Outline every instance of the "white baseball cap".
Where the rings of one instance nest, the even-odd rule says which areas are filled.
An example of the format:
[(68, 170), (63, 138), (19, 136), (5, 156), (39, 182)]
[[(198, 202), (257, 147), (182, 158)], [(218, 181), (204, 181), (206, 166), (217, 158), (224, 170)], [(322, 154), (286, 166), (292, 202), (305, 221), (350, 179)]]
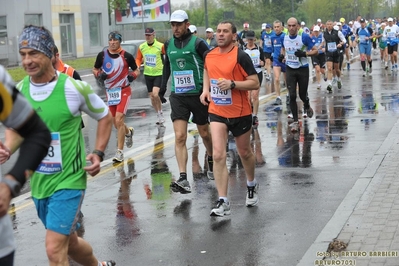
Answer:
[(313, 31), (320, 31), (320, 27), (316, 25), (316, 26), (313, 27)]
[(336, 25), (338, 26), (342, 26), (342, 23), (341, 22), (337, 22)]
[(182, 10), (177, 10), (172, 13), (170, 18), (170, 22), (182, 22), (186, 20), (188, 20), (188, 16), (186, 12)]
[(214, 32), (212, 28), (208, 28), (204, 31), (208, 32), (212, 32), (213, 33)]
[(382, 24), (381, 22), (381, 26), (386, 26), (386, 23), (383, 22)]
[(339, 30), (339, 26), (337, 25), (336, 25), (332, 27), (334, 28), (332, 29)]
[(304, 23), (306, 22), (302, 21), (301, 24), (303, 26), (306, 24)]
[(354, 23), (351, 21), (349, 21), (349, 24), (352, 25)]
[(321, 21), (320, 17), (318, 20), (317, 18), (317, 22), (321, 22)]
[(189, 29), (191, 32), (191, 33), (195, 33), (197, 31), (197, 27), (195, 25), (191, 25), (190, 24)]
[(266, 27), (267, 23), (263, 23), (261, 27), (261, 29), (266, 29)]
[(386, 20), (389, 22), (393, 22), (393, 18), (391, 17), (390, 17)]

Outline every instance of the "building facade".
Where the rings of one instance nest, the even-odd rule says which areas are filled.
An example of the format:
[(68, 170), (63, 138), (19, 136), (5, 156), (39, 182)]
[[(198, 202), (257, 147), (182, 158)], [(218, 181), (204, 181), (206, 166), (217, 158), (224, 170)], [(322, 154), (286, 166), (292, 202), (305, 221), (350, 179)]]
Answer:
[(95, 55), (107, 44), (107, 35), (109, 31), (108, 14), (108, 5), (107, 0), (20, 0), (16, 1), (0, 0), (0, 6), (2, 7), (0, 11), (0, 63), (6, 66), (18, 65), (20, 61), (18, 49), (18, 37), (25, 25), (31, 25), (44, 26), (52, 32), (56, 44), (63, 58), (67, 57), (76, 58)]

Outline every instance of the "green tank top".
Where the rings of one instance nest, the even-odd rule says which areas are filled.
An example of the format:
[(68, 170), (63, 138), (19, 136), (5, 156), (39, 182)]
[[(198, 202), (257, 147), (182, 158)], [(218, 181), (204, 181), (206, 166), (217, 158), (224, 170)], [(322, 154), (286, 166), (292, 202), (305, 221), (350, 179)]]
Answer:
[(198, 95), (202, 93), (203, 78), (204, 62), (202, 56), (198, 54), (195, 48), (195, 45), (197, 37), (193, 35), (186, 46), (182, 48), (177, 48), (174, 43), (174, 38), (171, 39), (167, 48), (167, 54), (169, 58), (171, 70), (172, 84), (171, 92), (180, 95)]
[(86, 158), (84, 142), (81, 130), (81, 117), (72, 115), (67, 105), (67, 101), (65, 95), (65, 82), (69, 77), (65, 74), (60, 73), (54, 89), (49, 97), (42, 101), (36, 101), (32, 99), (31, 94), (29, 77), (25, 77), (22, 84), (21, 92), (25, 97), (50, 130), (52, 137), (52, 141), (47, 155), (32, 176), (30, 184), (33, 197), (39, 199), (46, 198), (50, 196), (55, 192), (62, 189), (86, 189), (87, 174), (83, 169), (86, 163), (85, 156)]
[(153, 76), (160, 76), (162, 75), (163, 67), (162, 58), (161, 60), (163, 43), (159, 42), (158, 41), (154, 39), (154, 42), (150, 47), (147, 42), (142, 43), (139, 48), (143, 56), (144, 60), (144, 75)]

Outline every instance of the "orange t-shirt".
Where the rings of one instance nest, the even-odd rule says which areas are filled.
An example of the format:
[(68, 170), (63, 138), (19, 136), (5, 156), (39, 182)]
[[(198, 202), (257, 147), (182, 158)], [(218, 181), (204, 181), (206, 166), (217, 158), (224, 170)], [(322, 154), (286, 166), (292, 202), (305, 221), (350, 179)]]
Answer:
[(248, 55), (243, 51), (234, 46), (230, 52), (221, 54), (218, 46), (206, 54), (204, 67), (207, 71), (210, 82), (211, 101), (209, 105), (208, 112), (225, 118), (236, 118), (251, 115), (252, 111), (250, 102), (248, 98), (248, 91), (235, 89), (220, 92), (215, 84), (219, 79), (223, 79), (237, 81), (244, 81), (248, 76), (257, 74), (253, 65), (252, 61)]

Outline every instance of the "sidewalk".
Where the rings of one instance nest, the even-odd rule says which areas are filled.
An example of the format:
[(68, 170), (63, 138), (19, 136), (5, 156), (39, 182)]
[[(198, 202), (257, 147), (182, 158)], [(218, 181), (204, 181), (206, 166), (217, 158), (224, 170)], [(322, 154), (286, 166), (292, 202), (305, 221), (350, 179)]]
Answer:
[[(379, 149), (370, 161), (367, 167), (362, 173), (353, 187), (342, 202), (333, 216), (319, 235), (314, 243), (308, 250), (298, 265), (302, 266), (319, 265), (346, 265), (375, 266), (399, 266), (399, 180), (397, 176), (399, 165), (399, 119)], [(334, 257), (328, 257), (327, 251), (330, 243), (335, 238), (347, 244), (346, 249), (329, 252)]]

